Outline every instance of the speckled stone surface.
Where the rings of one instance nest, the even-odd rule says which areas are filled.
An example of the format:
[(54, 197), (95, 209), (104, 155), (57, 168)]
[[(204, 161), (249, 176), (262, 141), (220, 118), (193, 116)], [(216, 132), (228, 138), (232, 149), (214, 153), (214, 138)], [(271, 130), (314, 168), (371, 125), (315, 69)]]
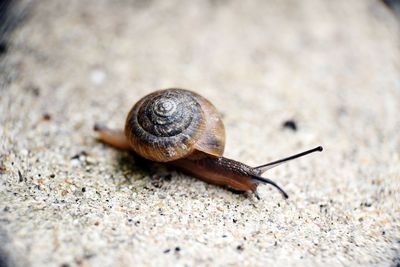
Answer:
[[(47, 1), (30, 2), (29, 14), (9, 38), (9, 46), (0, 59), (0, 264), (11, 266), (351, 266), (394, 266), (400, 264), (400, 76), (399, 25), (394, 16), (380, 1), (185, 1)], [(127, 112), (136, 100), (155, 89), (169, 87), (189, 88), (207, 97), (222, 113), (227, 133), (226, 156), (254, 166), (322, 144), (324, 151), (269, 171), (266, 175), (282, 186), (291, 196), (286, 202), (274, 188), (264, 185), (259, 187), (260, 201), (253, 196), (238, 195), (159, 165), (144, 162), (128, 153), (116, 151), (98, 142), (92, 128), (95, 121), (121, 128)], [(297, 130), (281, 126), (288, 120), (295, 120)]]

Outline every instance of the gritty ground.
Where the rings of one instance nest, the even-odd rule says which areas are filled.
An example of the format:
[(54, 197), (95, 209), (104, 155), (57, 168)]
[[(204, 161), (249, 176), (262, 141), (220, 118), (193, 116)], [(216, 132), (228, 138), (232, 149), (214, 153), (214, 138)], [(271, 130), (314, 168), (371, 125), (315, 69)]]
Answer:
[[(0, 60), (0, 266), (339, 266), (395, 266), (400, 264), (400, 57), (399, 26), (392, 12), (379, 1), (231, 1), (227, 0), (209, 1), (53, 1), (29, 2), (29, 12), (9, 38)], [(239, 195), (156, 164), (145, 162), (127, 153), (114, 150), (98, 142), (92, 128), (96, 121), (121, 129), (127, 112), (137, 99), (156, 89), (170, 87), (189, 88), (207, 97), (222, 113), (227, 133), (226, 156), (255, 166), (321, 144), (325, 151), (272, 170), (266, 174), (284, 188), (291, 196), (286, 202), (275, 189), (264, 185), (259, 187), (261, 201), (252, 196)]]

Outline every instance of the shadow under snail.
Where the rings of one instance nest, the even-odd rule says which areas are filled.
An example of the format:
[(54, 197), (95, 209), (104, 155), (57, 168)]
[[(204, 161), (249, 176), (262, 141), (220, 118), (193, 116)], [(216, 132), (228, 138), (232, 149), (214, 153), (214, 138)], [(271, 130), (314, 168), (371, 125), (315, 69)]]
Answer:
[(119, 149), (126, 150), (132, 150), (140, 156), (152, 161), (163, 162), (173, 166), (206, 182), (227, 187), (240, 192), (253, 192), (258, 199), (257, 186), (261, 183), (271, 184), (279, 190), (286, 199), (288, 194), (274, 182), (268, 178), (260, 177), (264, 172), (285, 162), (317, 151), (323, 151), (321, 146), (292, 156), (255, 167), (252, 167), (237, 161), (223, 157), (225, 142), (225, 129), (217, 109), (206, 99), (198, 94), (188, 90), (174, 88), (156, 91), (140, 99), (133, 107), (128, 114), (124, 131), (112, 130), (104, 126), (96, 124), (94, 128), (98, 133), (100, 141)]

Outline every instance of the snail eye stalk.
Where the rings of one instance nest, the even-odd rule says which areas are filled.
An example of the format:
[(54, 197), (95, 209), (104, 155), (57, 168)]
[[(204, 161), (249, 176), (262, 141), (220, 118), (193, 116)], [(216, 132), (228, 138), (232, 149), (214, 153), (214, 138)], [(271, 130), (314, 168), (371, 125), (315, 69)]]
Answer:
[(282, 159), (278, 160), (265, 164), (255, 167), (254, 169), (259, 171), (260, 173), (261, 174), (270, 169), (282, 164), (286, 162), (315, 152), (319, 152), (323, 151), (323, 147), (322, 146), (318, 146), (318, 147), (299, 153)]

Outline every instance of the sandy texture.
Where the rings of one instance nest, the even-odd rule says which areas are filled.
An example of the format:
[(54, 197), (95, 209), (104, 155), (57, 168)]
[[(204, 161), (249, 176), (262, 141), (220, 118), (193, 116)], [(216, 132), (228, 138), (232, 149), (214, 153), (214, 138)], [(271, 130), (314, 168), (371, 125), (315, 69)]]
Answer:
[[(29, 16), (10, 37), (8, 50), (0, 58), (0, 142), (0, 264), (15, 266), (256, 266), (339, 266), (387, 266), (400, 264), (400, 75), (399, 26), (393, 14), (379, 1), (230, 1), (226, 0), (200, 1), (74, 1), (49, 1), (32, 2)], [(180, 87), (192, 89), (210, 99), (222, 113), (227, 131), (226, 156), (255, 165), (322, 144), (325, 151), (272, 170), (267, 175), (287, 190), (290, 196), (288, 202), (271, 186), (259, 186), (260, 199), (235, 194), (158, 165), (143, 162), (127, 153), (116, 151), (97, 142), (92, 128), (95, 121), (122, 128), (127, 111), (138, 98), (157, 88)], [(283, 128), (281, 124), (290, 119), (297, 123), (298, 129)]]

